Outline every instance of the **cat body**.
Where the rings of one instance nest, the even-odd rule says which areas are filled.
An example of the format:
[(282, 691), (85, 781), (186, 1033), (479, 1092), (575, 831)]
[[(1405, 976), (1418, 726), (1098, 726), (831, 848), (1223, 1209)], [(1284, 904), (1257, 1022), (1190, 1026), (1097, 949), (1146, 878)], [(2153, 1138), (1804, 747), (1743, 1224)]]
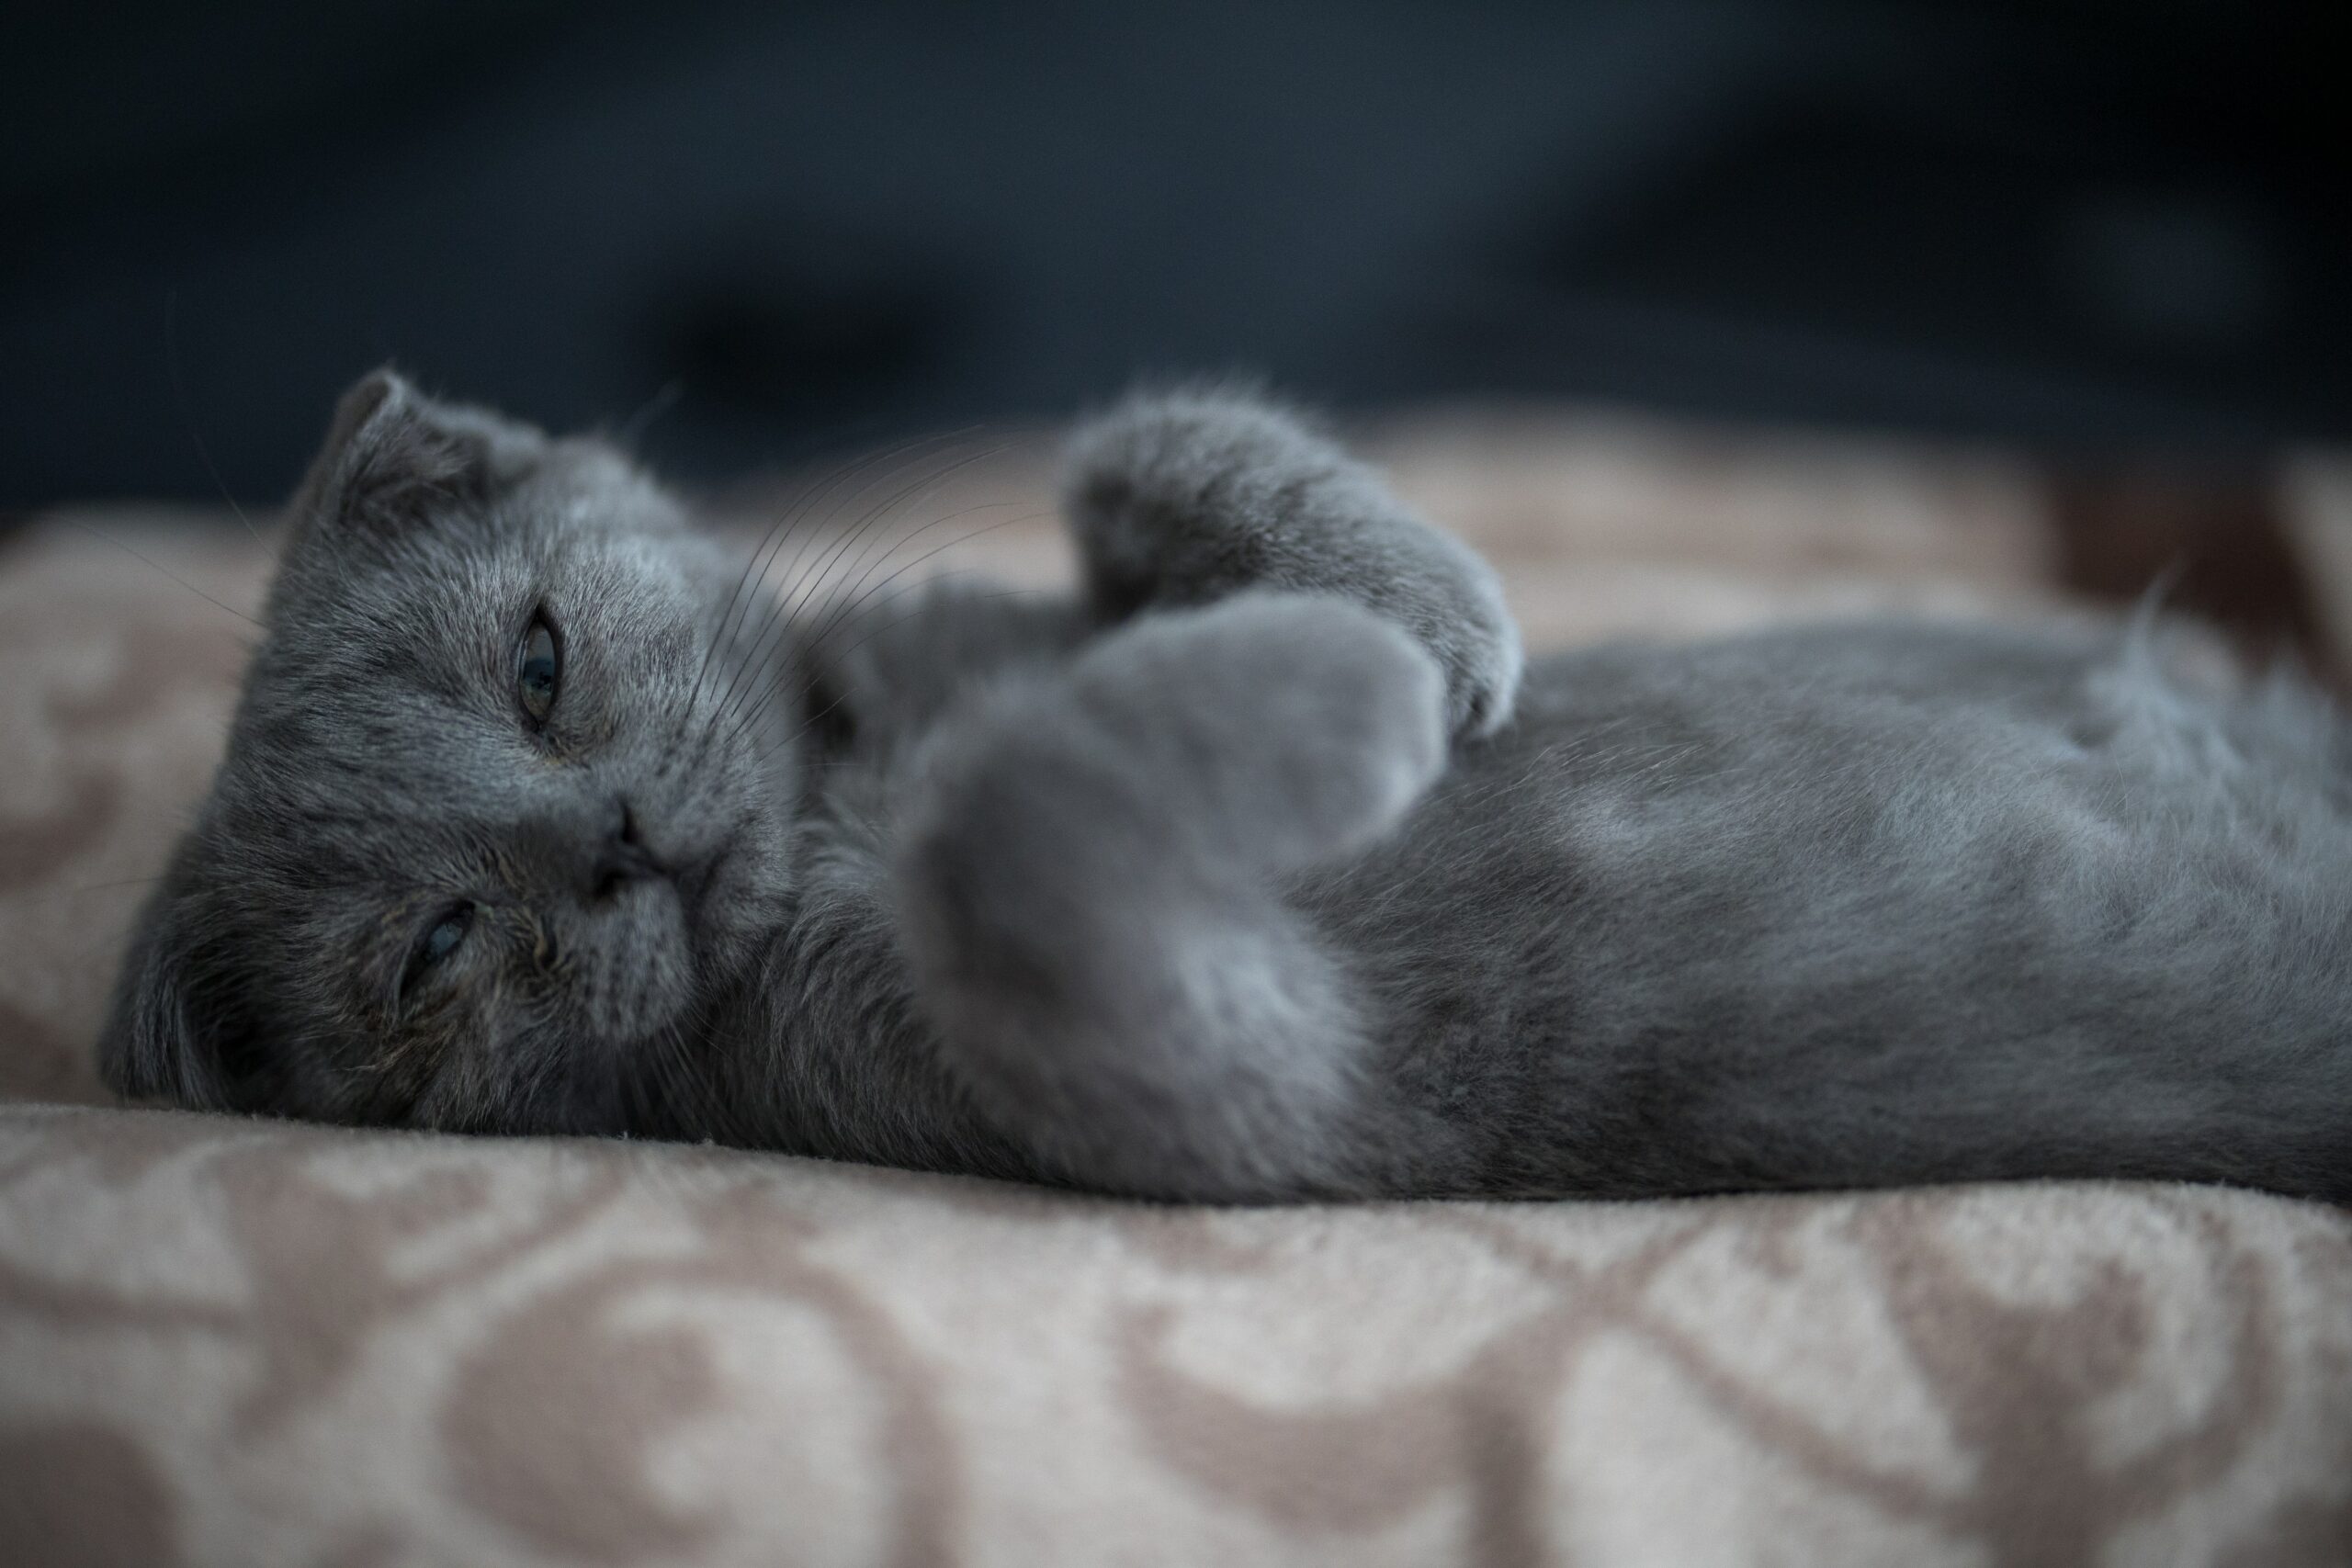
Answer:
[(1251, 398), (1196, 390), (1130, 400), (1077, 436), (1067, 502), (1084, 581), (1067, 600), (939, 588), (888, 613), (773, 614), (660, 491), (609, 452), (426, 400), (380, 374), (354, 389), (305, 488), (226, 761), (133, 946), (103, 1059), (124, 1093), (347, 1122), (696, 1138), (1167, 1198), (1247, 1201), (1389, 1195), (1630, 1195), (2046, 1176), (2207, 1179), (2352, 1199), (2352, 750), (2327, 703), (2291, 677), (2246, 678), (2172, 626), (1826, 626), (1677, 646), (1616, 645), (1523, 661), (1493, 574), (1293, 415)]

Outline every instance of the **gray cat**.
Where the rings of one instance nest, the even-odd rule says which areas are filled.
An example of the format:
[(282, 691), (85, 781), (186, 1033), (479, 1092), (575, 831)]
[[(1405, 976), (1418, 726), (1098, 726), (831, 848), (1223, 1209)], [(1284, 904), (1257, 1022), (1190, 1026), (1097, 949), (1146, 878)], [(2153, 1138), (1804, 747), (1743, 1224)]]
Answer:
[(385, 373), (348, 393), (303, 489), (219, 780), (142, 919), (102, 1049), (108, 1080), (127, 1096), (359, 1123), (699, 1139), (1178, 1199), (1678, 1193), (2032, 1177), (2188, 1178), (2352, 1200), (2352, 759), (2343, 721), (2297, 680), (2237, 676), (2183, 628), (1971, 629), (1888, 625), (1769, 632), (1685, 647), (1605, 646), (1527, 667), (1491, 572), (1295, 417), (1254, 398), (1199, 390), (1132, 400), (1077, 436), (1067, 500), (1084, 591), (1064, 602), (936, 589), (915, 615), (775, 610), (653, 483), (609, 448), (429, 400)]

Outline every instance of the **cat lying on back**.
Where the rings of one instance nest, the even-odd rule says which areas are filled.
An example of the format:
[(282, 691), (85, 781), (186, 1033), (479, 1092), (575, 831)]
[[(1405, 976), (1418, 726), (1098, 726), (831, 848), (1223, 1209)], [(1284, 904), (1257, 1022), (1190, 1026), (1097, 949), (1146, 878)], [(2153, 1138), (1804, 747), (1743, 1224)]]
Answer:
[(2191, 677), (2180, 631), (1852, 626), (1573, 652), (1527, 667), (1492, 573), (1326, 440), (1265, 402), (1208, 391), (1136, 399), (1080, 431), (1066, 497), (1084, 590), (1066, 602), (935, 589), (914, 615), (775, 614), (763, 589), (612, 449), (430, 400), (382, 373), (353, 389), (303, 489), (218, 783), (143, 916), (102, 1049), (107, 1077), (125, 1095), (354, 1123), (700, 1139), (1171, 1198), (1247, 1200), (1385, 1194), (1647, 1194), (2030, 1177), (2186, 1178), (2352, 1200), (2352, 756), (2340, 717), (2291, 678)]

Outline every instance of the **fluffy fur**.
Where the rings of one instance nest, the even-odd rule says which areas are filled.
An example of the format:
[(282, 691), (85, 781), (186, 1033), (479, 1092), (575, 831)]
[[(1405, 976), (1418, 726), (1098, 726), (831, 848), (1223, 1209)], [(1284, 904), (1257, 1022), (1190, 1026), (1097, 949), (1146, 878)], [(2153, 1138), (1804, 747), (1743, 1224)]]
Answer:
[[(1645, 1194), (2041, 1176), (2188, 1178), (2352, 1199), (2352, 780), (2344, 724), (2298, 681), (2242, 678), (2180, 628), (2013, 629), (1858, 625), (1522, 660), (1492, 573), (1321, 434), (1265, 401), (1202, 390), (1132, 400), (1076, 436), (1067, 502), (1085, 581), (1066, 603), (937, 591), (914, 616), (774, 613), (662, 491), (611, 450), (431, 401), (383, 373), (350, 392), (295, 506), (291, 536), (218, 783), (144, 917), (102, 1054), (124, 1094), (343, 1122), (696, 1138), (1190, 1200), (1427, 1194)], [(543, 721), (516, 702), (517, 657), (537, 619), (561, 649), (561, 684)]]

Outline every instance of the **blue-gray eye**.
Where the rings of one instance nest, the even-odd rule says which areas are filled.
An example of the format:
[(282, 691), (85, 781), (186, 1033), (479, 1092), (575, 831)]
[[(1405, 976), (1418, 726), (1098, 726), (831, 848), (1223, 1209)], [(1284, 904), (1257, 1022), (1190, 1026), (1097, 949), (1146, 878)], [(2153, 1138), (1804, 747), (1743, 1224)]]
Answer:
[(457, 947), (466, 935), (472, 922), (473, 913), (471, 905), (462, 905), (453, 908), (428, 931), (417, 951), (416, 964), (421, 969), (438, 962)]
[(395, 1001), (416, 979), (456, 950), (469, 931), (474, 916), (473, 905), (464, 904), (451, 908), (416, 942), (395, 991)]
[(520, 649), (517, 681), (518, 700), (534, 723), (544, 723), (555, 704), (560, 678), (560, 650), (553, 633), (543, 614), (534, 617)]

